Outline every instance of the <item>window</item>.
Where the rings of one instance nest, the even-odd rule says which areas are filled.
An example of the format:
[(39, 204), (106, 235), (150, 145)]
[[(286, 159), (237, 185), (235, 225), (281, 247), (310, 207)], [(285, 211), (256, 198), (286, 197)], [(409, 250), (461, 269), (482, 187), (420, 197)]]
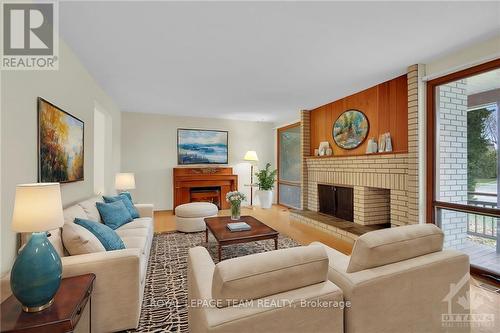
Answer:
[(500, 109), (500, 60), (497, 60), (443, 77), (428, 82), (428, 201), (428, 219), (442, 228), (445, 235), (445, 247), (463, 251), (470, 256), (471, 266), (483, 274), (500, 276), (500, 246), (499, 242), (500, 204), (499, 152), (498, 148)]
[(301, 142), (300, 123), (295, 124), (284, 127), (278, 129), (278, 203), (285, 206), (293, 208), (301, 208)]

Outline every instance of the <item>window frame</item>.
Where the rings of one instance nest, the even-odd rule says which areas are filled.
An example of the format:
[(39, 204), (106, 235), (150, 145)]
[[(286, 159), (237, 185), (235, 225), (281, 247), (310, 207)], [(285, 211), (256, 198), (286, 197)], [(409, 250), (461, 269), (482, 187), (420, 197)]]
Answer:
[(281, 133), (292, 128), (299, 127), (301, 126), (301, 122), (297, 122), (281, 127), (277, 128), (277, 184), (276, 188), (277, 196), (277, 201), (279, 205), (289, 208), (294, 209), (299, 209), (302, 207), (293, 207), (285, 204), (280, 201), (280, 192), (279, 190), (280, 184), (291, 186), (295, 186), (301, 188), (299, 189), (303, 191), (301, 181), (296, 182), (292, 181), (280, 180), (280, 161), (281, 153), (280, 149), (281, 137)]
[[(488, 208), (475, 206), (464, 204), (453, 203), (436, 200), (436, 174), (437, 170), (436, 159), (436, 150), (437, 146), (436, 137), (436, 89), (438, 86), (500, 68), (500, 58), (479, 65), (455, 72), (427, 81), (426, 96), (427, 100), (426, 105), (427, 110), (426, 115), (427, 130), (426, 141), (426, 208), (426, 223), (437, 224), (436, 218), (438, 209), (442, 209), (473, 214), (479, 214), (493, 217), (500, 218), (500, 208)], [(487, 278), (492, 278), (497, 281), (500, 279), (498, 273), (479, 268), (471, 264), (471, 272), (481, 275)]]

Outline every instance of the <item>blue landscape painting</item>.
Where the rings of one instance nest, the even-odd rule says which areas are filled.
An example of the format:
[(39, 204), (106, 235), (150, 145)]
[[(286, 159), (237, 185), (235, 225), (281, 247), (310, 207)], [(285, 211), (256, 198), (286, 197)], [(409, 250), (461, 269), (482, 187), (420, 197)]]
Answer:
[(224, 131), (187, 129), (178, 129), (178, 162), (180, 165), (191, 164), (228, 164), (228, 132)]

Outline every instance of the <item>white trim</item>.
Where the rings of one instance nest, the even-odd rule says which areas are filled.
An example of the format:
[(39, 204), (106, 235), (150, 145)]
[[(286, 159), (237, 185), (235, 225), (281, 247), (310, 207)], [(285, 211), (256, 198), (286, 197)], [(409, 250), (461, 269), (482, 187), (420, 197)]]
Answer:
[(418, 64), (417, 78), (418, 100), (418, 180), (418, 191), (419, 213), (419, 224), (426, 224), (426, 220), (427, 188), (426, 190), (427, 172), (427, 106), (427, 97), (426, 93), (427, 89), (427, 84), (423, 81), (422, 77), (425, 72), (425, 65)]
[(490, 106), (493, 106), (497, 107), (498, 103), (499, 102), (489, 102), (480, 105), (476, 105), (472, 107), (467, 109), (467, 112), (483, 109)]
[(275, 125), (274, 129), (276, 130), (280, 128), (284, 127), (298, 123), (302, 122), (301, 121), (301, 118), (296, 118), (298, 119), (289, 122), (283, 123), (278, 124), (280, 125)]
[(469, 68), (488, 62), (496, 59), (500, 58), (500, 53), (496, 53), (486, 57), (454, 67), (429, 75), (423, 77), (422, 81), (426, 82), (436, 78), (440, 77)]

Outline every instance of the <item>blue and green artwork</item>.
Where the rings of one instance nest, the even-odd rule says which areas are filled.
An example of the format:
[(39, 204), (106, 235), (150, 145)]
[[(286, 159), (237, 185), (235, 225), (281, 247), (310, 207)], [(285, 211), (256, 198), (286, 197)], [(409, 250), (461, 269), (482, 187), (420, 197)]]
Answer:
[(193, 164), (228, 164), (228, 131), (189, 129), (178, 129), (178, 164), (182, 165)]
[(347, 110), (338, 117), (333, 126), (333, 138), (338, 146), (344, 149), (353, 149), (359, 146), (366, 138), (369, 130), (369, 125), (368, 120), (362, 112), (357, 110)]

